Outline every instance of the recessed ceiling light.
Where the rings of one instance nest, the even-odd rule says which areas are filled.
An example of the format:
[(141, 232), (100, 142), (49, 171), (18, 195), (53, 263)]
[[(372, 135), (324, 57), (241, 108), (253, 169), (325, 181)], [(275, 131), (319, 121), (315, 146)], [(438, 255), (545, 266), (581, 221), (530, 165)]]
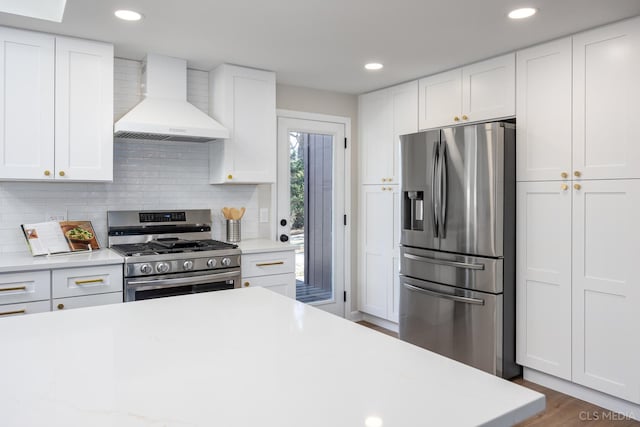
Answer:
[(142, 14), (139, 13), (135, 11), (129, 10), (115, 10), (114, 15), (120, 19), (128, 21), (138, 21), (142, 19)]
[(383, 64), (379, 63), (368, 63), (364, 65), (365, 69), (373, 71), (382, 69), (383, 68)]
[(537, 11), (535, 8), (525, 7), (527, 8), (521, 8), (513, 10), (508, 14), (508, 17), (512, 19), (522, 19), (530, 17), (534, 15)]

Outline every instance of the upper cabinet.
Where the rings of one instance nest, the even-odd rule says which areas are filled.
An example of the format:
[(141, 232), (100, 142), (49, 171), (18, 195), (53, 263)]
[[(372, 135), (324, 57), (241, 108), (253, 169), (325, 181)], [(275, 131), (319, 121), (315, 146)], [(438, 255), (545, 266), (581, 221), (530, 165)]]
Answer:
[(113, 176), (113, 45), (12, 29), (0, 28), (0, 132), (0, 179), (9, 180), (111, 181)]
[(223, 64), (210, 73), (210, 115), (229, 129), (230, 139), (210, 143), (210, 184), (232, 183), (244, 184), (251, 183), (273, 183), (276, 179), (276, 73)]
[(565, 38), (517, 52), (517, 125), (516, 129), (518, 149), (517, 154), (517, 181), (566, 180), (571, 170), (571, 133), (572, 53), (571, 38)]
[(584, 32), (573, 37), (573, 170), (576, 178), (591, 179), (640, 178), (640, 126), (635, 122), (640, 115), (640, 80), (640, 17), (634, 19)]
[(113, 45), (84, 40), (56, 37), (56, 69), (55, 78), (56, 86), (55, 109), (55, 159), (56, 179), (63, 179), (85, 181), (113, 181), (113, 84), (114, 54)]
[(35, 179), (52, 179), (54, 168), (54, 89), (55, 38), (49, 35), (5, 28), (0, 29), (0, 179), (30, 180)]
[(363, 95), (359, 97), (360, 129), (361, 184), (399, 183), (399, 135), (414, 133), (418, 131), (418, 83), (415, 81)]
[(471, 65), (425, 78), (419, 80), (419, 128), (423, 130), (469, 122), (475, 122), (486, 121), (515, 115), (515, 54), (508, 54)]

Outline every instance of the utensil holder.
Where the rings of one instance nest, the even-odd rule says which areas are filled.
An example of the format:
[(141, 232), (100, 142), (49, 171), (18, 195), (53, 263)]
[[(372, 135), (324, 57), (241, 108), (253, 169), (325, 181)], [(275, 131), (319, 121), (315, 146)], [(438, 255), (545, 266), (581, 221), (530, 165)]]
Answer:
[(226, 219), (226, 240), (229, 242), (240, 242), (241, 238), (241, 220), (236, 220)]

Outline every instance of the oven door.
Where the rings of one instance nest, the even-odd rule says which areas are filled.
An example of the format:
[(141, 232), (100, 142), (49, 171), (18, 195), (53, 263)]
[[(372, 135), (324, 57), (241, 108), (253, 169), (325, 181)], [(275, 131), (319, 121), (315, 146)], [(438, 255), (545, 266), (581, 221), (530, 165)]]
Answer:
[(125, 279), (125, 302), (190, 294), (222, 290), (231, 289), (240, 287), (240, 282), (241, 276), (240, 269), (233, 269), (222, 272), (210, 274), (197, 273), (190, 273), (156, 276), (150, 276)]

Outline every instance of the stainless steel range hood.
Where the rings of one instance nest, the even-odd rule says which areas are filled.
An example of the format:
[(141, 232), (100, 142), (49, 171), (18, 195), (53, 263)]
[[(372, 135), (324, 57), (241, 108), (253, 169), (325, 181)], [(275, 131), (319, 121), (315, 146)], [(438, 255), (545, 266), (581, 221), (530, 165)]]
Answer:
[(142, 76), (144, 95), (144, 99), (114, 124), (114, 136), (120, 138), (169, 141), (206, 142), (229, 137), (229, 132), (225, 127), (187, 101), (187, 65), (185, 60), (154, 54), (148, 54), (144, 63)]

